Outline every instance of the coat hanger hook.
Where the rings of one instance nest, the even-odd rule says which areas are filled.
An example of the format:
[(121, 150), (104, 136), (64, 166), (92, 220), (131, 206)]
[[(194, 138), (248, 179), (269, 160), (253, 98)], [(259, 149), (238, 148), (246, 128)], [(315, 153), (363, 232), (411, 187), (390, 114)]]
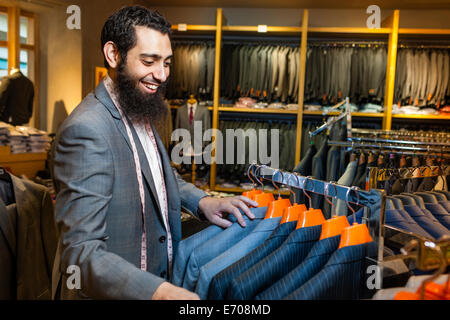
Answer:
[(354, 220), (354, 225), (356, 222), (356, 213), (354, 209), (350, 206), (349, 201), (349, 196), (352, 190), (353, 191), (354, 191), (356, 195), (357, 198), (356, 205), (359, 205), (359, 193), (356, 191), (360, 188), (353, 186), (349, 188), (346, 194), (346, 203), (348, 208), (352, 211)]
[(253, 175), (252, 168), (256, 165), (253, 163), (251, 164), (250, 164), (248, 168), (247, 173), (248, 178), (252, 181), (253, 187), (257, 186), (256, 185), (256, 182), (253, 180), (251, 176)]
[[(334, 204), (328, 198), (329, 196), (332, 200), (333, 197), (337, 197), (337, 189), (334, 181), (330, 181), (329, 183), (325, 183), (325, 200), (331, 205), (332, 211), (331, 217), (337, 216), (336, 215), (336, 208)], [(334, 196), (330, 196), (329, 193), (329, 187), (331, 184), (334, 188), (335, 192)]]
[(312, 209), (312, 199), (310, 195), (306, 193), (306, 189), (305, 189), (307, 185), (307, 183), (310, 179), (313, 184), (313, 188), (311, 189), (314, 190), (314, 182), (312, 181), (312, 177), (309, 176), (305, 178), (303, 185), (303, 192), (305, 195), (309, 200), (309, 209)]
[(262, 167), (263, 166), (257, 165), (257, 169), (255, 171), (255, 177), (259, 184), (260, 184), (262, 188), (262, 192), (264, 192), (264, 185), (261, 178), (260, 180), (258, 176), (260, 171)]
[(277, 189), (278, 193), (278, 198), (282, 197), (281, 196), (281, 192), (280, 189), (274, 182), (274, 176), (277, 174), (275, 173), (280, 173), (282, 177), (282, 183), (284, 180), (284, 176), (282, 172), (278, 169), (276, 169), (274, 174), (273, 173), (271, 181), (273, 186)]

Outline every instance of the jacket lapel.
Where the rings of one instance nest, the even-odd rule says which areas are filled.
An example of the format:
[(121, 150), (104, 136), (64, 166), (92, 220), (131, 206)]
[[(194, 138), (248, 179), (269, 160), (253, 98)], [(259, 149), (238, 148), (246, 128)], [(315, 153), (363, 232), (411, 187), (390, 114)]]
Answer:
[[(168, 155), (160, 137), (152, 123), (151, 125), (155, 138), (158, 147), (158, 151), (160, 155), (162, 164), (165, 183), (166, 187), (166, 193), (167, 197), (168, 209), (169, 222), (171, 226), (174, 226), (179, 220), (179, 215), (177, 215), (177, 211), (181, 206), (181, 202), (178, 190), (178, 185)], [(172, 219), (178, 219), (177, 221)]]
[(16, 256), (16, 234), (15, 229), (8, 216), (7, 208), (6, 207), (2, 201), (0, 201), (0, 232), (2, 232), (14, 256)]
[[(131, 151), (132, 153), (132, 147), (126, 129), (119, 112), (116, 107), (104, 85), (103, 81), (101, 81), (95, 90), (95, 95), (99, 100), (108, 110), (111, 113), (112, 117), (116, 119), (116, 124), (118, 129), (122, 135)], [(150, 167), (144, 150), (140, 142), (140, 140), (135, 130), (133, 125), (129, 121), (129, 126), (135, 143), (139, 158), (141, 166), (141, 170), (145, 179), (146, 180), (157, 206), (159, 213), (159, 215), (162, 219), (162, 211), (158, 199), (157, 194), (152, 175), (150, 171)]]
[(122, 135), (131, 151), (132, 149), (131, 144), (128, 137), (125, 126), (121, 118), (120, 114), (110, 96), (102, 80), (99, 84), (95, 90), (95, 95), (100, 102), (105, 106), (107, 110), (111, 113), (112, 117), (116, 120), (116, 124), (119, 131)]

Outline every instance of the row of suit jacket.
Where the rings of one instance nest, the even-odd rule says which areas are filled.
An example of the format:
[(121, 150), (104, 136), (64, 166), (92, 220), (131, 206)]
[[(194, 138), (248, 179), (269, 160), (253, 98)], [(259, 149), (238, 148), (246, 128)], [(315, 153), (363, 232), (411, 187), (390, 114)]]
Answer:
[(168, 85), (166, 96), (169, 99), (180, 99), (188, 97), (192, 94), (207, 99), (211, 100), (213, 91), (214, 81), (215, 49), (213, 45), (205, 43), (197, 44), (177, 44), (175, 41), (173, 53), (174, 52), (173, 64), (171, 70), (171, 79)]
[(424, 105), (436, 104), (438, 103), (443, 104), (446, 96), (450, 96), (450, 51), (442, 49), (414, 49), (402, 48), (398, 51), (396, 71), (395, 100), (403, 105), (407, 104)]
[(382, 104), (384, 93), (387, 55), (387, 51), (384, 46), (362, 47), (338, 47), (323, 45), (318, 46), (312, 46), (308, 48), (307, 53), (305, 87), (305, 101), (325, 103), (325, 104), (334, 103), (348, 97), (352, 103), (359, 104), (370, 102)]
[(300, 62), (300, 50), (298, 47), (269, 45), (238, 45), (224, 44), (222, 54), (221, 84), (221, 96), (230, 99), (236, 99), (242, 96), (250, 96), (267, 102), (276, 101), (295, 103), (298, 101), (298, 97)]
[[(234, 223), (228, 228), (224, 230), (216, 226), (211, 226), (195, 234), (181, 242), (174, 262), (174, 271), (172, 280), (174, 284), (196, 292), (203, 299), (217, 300), (284, 299), (300, 300), (333, 299), (358, 299), (367, 297), (368, 293), (365, 289), (365, 271), (370, 261), (365, 257), (375, 257), (376, 245), (372, 242), (338, 249), (340, 236), (319, 240), (322, 225), (296, 229), (297, 221), (292, 221), (281, 224), (281, 217), (264, 219), (267, 207), (251, 209), (256, 218), (252, 220), (245, 218), (247, 226), (243, 228), (235, 222), (234, 216), (230, 218)], [(361, 215), (362, 210), (356, 214)]]
[[(259, 163), (267, 163), (267, 159), (260, 158), (261, 147), (265, 142), (259, 140), (267, 136), (267, 152), (262, 152), (262, 156), (272, 157), (273, 156), (278, 156), (279, 164), (280, 169), (291, 170), (295, 162), (295, 155), (292, 151), (296, 140), (296, 122), (258, 121), (250, 121), (243, 119), (241, 120), (231, 121), (223, 120), (219, 121), (219, 129), (223, 136), (223, 142), (224, 148), (223, 157), (224, 164), (217, 165), (217, 175), (224, 178), (228, 181), (245, 179), (249, 164), (256, 160)], [(272, 141), (271, 130), (278, 130), (279, 134), (279, 140), (276, 140), (276, 144), (272, 146)], [(226, 131), (231, 129), (237, 135), (231, 142), (227, 137)], [(256, 141), (246, 138), (245, 133), (252, 132), (256, 132)], [(234, 156), (231, 161), (227, 161), (227, 155), (231, 160), (230, 152), (227, 148), (232, 146), (234, 141)], [(251, 150), (255, 150), (258, 159), (251, 159)], [(267, 135), (265, 136), (261, 130), (266, 130)], [(241, 148), (245, 151), (244, 155), (240, 152)], [(241, 141), (246, 142), (244, 146)], [(278, 147), (278, 152), (275, 151)]]
[(7, 173), (1, 175), (0, 182), (0, 300), (51, 300), (51, 279), (53, 264), (59, 237), (55, 219), (52, 200), (47, 188), (29, 181)]
[(433, 241), (437, 241), (444, 236), (450, 236), (450, 193), (447, 191), (429, 191), (425, 192), (403, 193), (399, 195), (395, 195), (388, 197), (386, 207), (386, 225), (392, 226), (407, 232), (411, 232), (415, 234)]

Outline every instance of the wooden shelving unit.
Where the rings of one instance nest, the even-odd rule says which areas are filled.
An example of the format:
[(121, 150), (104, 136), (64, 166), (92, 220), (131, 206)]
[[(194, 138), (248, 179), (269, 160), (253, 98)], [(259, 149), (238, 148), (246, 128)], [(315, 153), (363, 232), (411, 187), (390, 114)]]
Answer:
[[(297, 115), (297, 140), (295, 146), (295, 162), (299, 163), (300, 159), (303, 119), (303, 115), (323, 115), (322, 111), (303, 111), (307, 44), (308, 35), (317, 36), (335, 37), (354, 38), (357, 42), (365, 37), (386, 39), (388, 48), (384, 105), (385, 113), (368, 113), (358, 112), (352, 113), (353, 117), (377, 118), (382, 120), (382, 128), (390, 131), (392, 124), (392, 119), (411, 119), (450, 120), (450, 116), (440, 115), (392, 115), (392, 108), (394, 96), (395, 77), (399, 35), (450, 35), (450, 29), (435, 29), (399, 28), (400, 10), (394, 10), (392, 14), (382, 22), (382, 27), (378, 29), (373, 29), (354, 27), (309, 27), (309, 11), (305, 8), (303, 12), (301, 26), (264, 26), (265, 34), (282, 35), (298, 35), (300, 50), (299, 98), (297, 110), (270, 109), (238, 108), (223, 106), (219, 105), (220, 91), (220, 71), (222, 39), (223, 34), (261, 35), (260, 26), (224, 25), (224, 20), (222, 9), (218, 8), (216, 14), (216, 25), (181, 25), (186, 31), (179, 31), (179, 25), (171, 26), (177, 33), (186, 32), (215, 32), (215, 64), (213, 106), (208, 107), (212, 112), (212, 129), (218, 129), (220, 112), (269, 113), (288, 114)], [(216, 165), (214, 161), (211, 166), (210, 190), (239, 193), (246, 190), (240, 188), (234, 189), (227, 189), (216, 186)], [(338, 113), (329, 113), (328, 116), (335, 115)], [(215, 149), (215, 143), (213, 139), (213, 150)]]

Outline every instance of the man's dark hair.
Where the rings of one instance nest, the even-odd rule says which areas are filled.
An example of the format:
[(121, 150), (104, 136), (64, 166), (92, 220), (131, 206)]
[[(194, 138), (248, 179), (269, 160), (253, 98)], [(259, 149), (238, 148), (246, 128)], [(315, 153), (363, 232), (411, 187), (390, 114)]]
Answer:
[[(121, 60), (125, 63), (128, 51), (136, 45), (136, 37), (135, 26), (141, 26), (148, 27), (170, 36), (171, 32), (171, 25), (159, 12), (148, 9), (142, 6), (127, 6), (116, 12), (108, 18), (103, 27), (101, 35), (101, 49), (103, 54), (103, 47), (108, 41), (112, 41), (116, 46), (120, 54)], [(105, 67), (110, 69), (105, 57), (104, 61)]]

